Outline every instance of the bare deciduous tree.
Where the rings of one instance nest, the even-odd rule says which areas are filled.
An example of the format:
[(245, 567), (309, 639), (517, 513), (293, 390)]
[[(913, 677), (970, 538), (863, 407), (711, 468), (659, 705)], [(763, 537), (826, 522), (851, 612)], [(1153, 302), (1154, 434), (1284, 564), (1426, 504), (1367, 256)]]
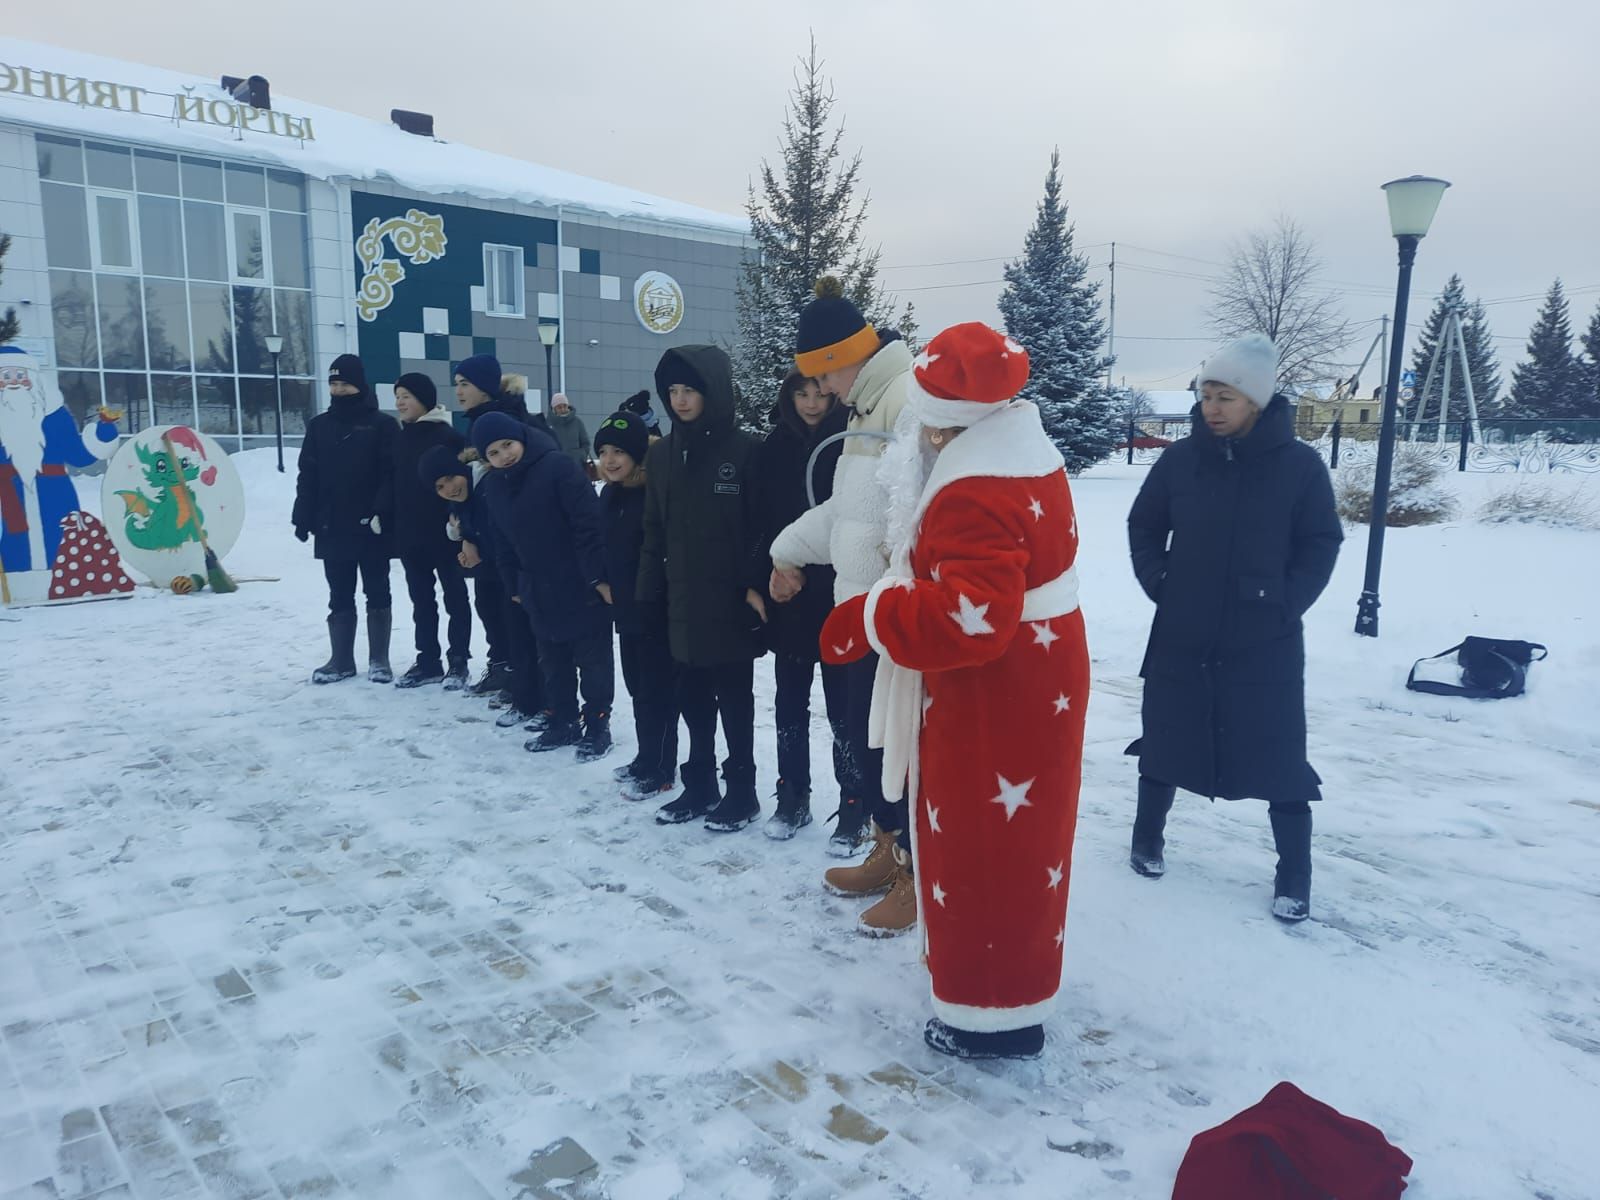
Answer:
[(1340, 373), (1333, 357), (1350, 342), (1351, 330), (1334, 295), (1316, 283), (1322, 265), (1311, 239), (1290, 217), (1282, 216), (1270, 231), (1256, 231), (1234, 245), (1223, 277), (1213, 290), (1211, 325), (1218, 334), (1229, 339), (1251, 332), (1263, 332), (1277, 344), (1280, 356), (1278, 389), (1295, 396), (1304, 388)]

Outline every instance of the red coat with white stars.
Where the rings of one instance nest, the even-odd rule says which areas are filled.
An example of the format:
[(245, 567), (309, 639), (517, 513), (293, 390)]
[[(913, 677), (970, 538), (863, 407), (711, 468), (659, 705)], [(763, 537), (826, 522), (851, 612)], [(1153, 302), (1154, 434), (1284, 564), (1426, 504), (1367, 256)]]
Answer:
[(1002, 1031), (1042, 1022), (1059, 988), (1089, 684), (1089, 659), (1076, 589), (1077, 528), (1067, 476), (1032, 404), (1015, 402), (961, 432), (938, 457), (922, 494), (915, 541), (897, 555), (901, 570), (835, 610), (822, 635), (824, 660), (847, 661), (874, 647), (883, 656), (874, 693), (874, 728), (885, 748), (885, 794), (895, 794), (907, 781), (914, 799), (913, 846), (921, 925), (936, 1014), (950, 1026), (973, 1031)]

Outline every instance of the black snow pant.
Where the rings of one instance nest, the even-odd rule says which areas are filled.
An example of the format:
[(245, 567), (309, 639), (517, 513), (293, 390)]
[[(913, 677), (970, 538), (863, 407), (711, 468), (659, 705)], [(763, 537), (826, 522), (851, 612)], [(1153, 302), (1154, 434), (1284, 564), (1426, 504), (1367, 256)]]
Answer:
[(508, 661), (512, 673), (511, 688), (513, 707), (531, 717), (543, 712), (547, 707), (545, 683), (539, 660), (536, 640), (526, 613), (521, 604), (512, 599), (514, 592), (502, 575), (504, 606), (504, 625), (506, 634)]
[(609, 716), (614, 698), (614, 666), (611, 632), (609, 628), (604, 632), (569, 642), (537, 640), (537, 655), (544, 674), (546, 703), (556, 723), (573, 723), (579, 718), (578, 698), (580, 686), (583, 698), (582, 715), (585, 723)]
[(503, 585), (492, 563), (481, 559), (479, 565), (472, 569), (473, 601), (479, 622), (484, 631), (487, 648), (487, 661), (492, 666), (506, 665), (510, 661), (505, 627), (507, 602)]
[(324, 572), (329, 589), (329, 615), (355, 612), (355, 595), (358, 570), (368, 609), (390, 609), (392, 602), (390, 584), (390, 561), (386, 555), (379, 554), (362, 559), (323, 559)]
[(448, 619), (447, 638), (449, 659), (466, 662), (470, 654), (472, 619), (465, 581), (456, 561), (428, 556), (402, 556), (401, 560), (412, 606), (416, 651), (419, 662), (436, 665), (441, 663), (438, 633), (439, 622), (434, 586), (437, 577)]
[(728, 753), (723, 772), (730, 788), (739, 785), (754, 786), (756, 772), (754, 753), (753, 659), (731, 663), (705, 667), (677, 664), (677, 694), (682, 717), (689, 730), (689, 755), (682, 768), (684, 781), (716, 778), (716, 731), (719, 712)]
[(620, 634), (619, 639), (623, 679), (632, 702), (637, 749), (635, 760), (646, 775), (673, 775), (677, 772), (678, 718), (674, 662), (664, 638), (647, 634)]
[[(811, 791), (810, 738), (810, 702), (817, 663), (779, 655), (775, 655), (777, 765), (780, 778), (803, 793)], [(849, 749), (849, 679), (847, 666), (821, 664), (821, 672), (826, 714), (831, 728), (834, 772), (842, 797), (859, 795), (859, 779), (853, 770), (853, 759)]]
[(869, 721), (873, 687), (879, 655), (872, 653), (844, 667), (848, 674), (848, 728), (851, 769), (859, 773), (860, 796), (866, 812), (882, 831), (898, 831), (898, 843), (909, 855), (911, 848), (909, 822), (904, 794), (886, 799), (882, 790), (883, 750), (868, 747)]

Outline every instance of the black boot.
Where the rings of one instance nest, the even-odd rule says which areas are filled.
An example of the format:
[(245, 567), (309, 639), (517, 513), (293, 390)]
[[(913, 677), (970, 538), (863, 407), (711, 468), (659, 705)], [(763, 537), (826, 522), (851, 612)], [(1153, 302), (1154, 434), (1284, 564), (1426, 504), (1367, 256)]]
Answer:
[(394, 683), (397, 688), (409, 689), (440, 682), (444, 677), (443, 668), (437, 660), (427, 661), (420, 658)]
[(747, 773), (729, 774), (725, 769), (726, 794), (718, 805), (707, 815), (704, 826), (709, 831), (722, 833), (740, 831), (759, 818), (761, 809), (756, 792), (755, 774), (753, 767)]
[(777, 784), (776, 794), (777, 802), (775, 812), (764, 827), (765, 836), (774, 840), (791, 840), (799, 830), (812, 822), (809, 790), (796, 787), (781, 778)]
[(1129, 864), (1137, 873), (1150, 878), (1160, 878), (1165, 873), (1164, 854), (1164, 826), (1175, 796), (1175, 788), (1142, 776), (1138, 780), (1137, 809), (1133, 830)]
[(718, 806), (721, 800), (716, 784), (715, 766), (700, 768), (686, 762), (682, 768), (683, 790), (678, 797), (658, 810), (655, 819), (657, 823), (666, 825), (683, 823), (706, 815)]
[(963, 1059), (1034, 1059), (1041, 1054), (1044, 1042), (1043, 1026), (1038, 1024), (1016, 1029), (996, 1032), (974, 1032), (953, 1027), (934, 1017), (925, 1025), (925, 1041), (929, 1047), (941, 1053)]
[(576, 755), (576, 760), (581, 763), (594, 761), (606, 755), (612, 749), (613, 743), (609, 726), (609, 712), (602, 712), (594, 715), (585, 715), (583, 719), (583, 729)]
[(506, 663), (490, 662), (480, 680), (467, 689), (469, 695), (485, 698), (496, 699), (501, 691), (508, 689), (511, 681), (511, 673)]
[(839, 807), (828, 819), (838, 818), (835, 830), (830, 836), (827, 846), (828, 854), (835, 857), (848, 858), (854, 857), (861, 846), (871, 840), (868, 819), (865, 806), (860, 799), (841, 796)]
[(330, 659), (326, 664), (314, 670), (312, 680), (314, 684), (326, 684), (353, 677), (356, 673), (354, 654), (357, 620), (356, 612), (331, 614), (327, 619), (331, 649)]
[(1311, 845), (1312, 817), (1308, 806), (1303, 805), (1296, 809), (1284, 811), (1273, 808), (1268, 811), (1278, 855), (1272, 910), (1274, 917), (1290, 924), (1308, 919), (1311, 878)]
[(578, 744), (583, 736), (583, 728), (578, 721), (566, 721), (552, 720), (537, 737), (526, 741), (524, 745), (525, 750), (536, 753), (548, 752)]
[(466, 688), (468, 681), (467, 660), (465, 656), (459, 655), (447, 655), (447, 666), (442, 683), (443, 691), (460, 691)]
[(366, 611), (369, 648), (368, 680), (375, 683), (390, 684), (395, 680), (389, 661), (389, 652), (392, 612), (390, 608), (378, 608), (368, 607)]

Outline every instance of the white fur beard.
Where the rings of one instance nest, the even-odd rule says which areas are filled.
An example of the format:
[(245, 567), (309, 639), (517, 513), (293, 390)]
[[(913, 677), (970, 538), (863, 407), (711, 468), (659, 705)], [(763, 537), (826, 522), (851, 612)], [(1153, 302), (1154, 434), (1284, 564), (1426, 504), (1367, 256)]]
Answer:
[(937, 457), (936, 451), (925, 442), (923, 424), (910, 404), (898, 415), (893, 438), (879, 460), (877, 479), (887, 499), (886, 539), (891, 573), (909, 576), (909, 552), (918, 527), (918, 508), (923, 491)]
[(45, 412), (43, 399), (34, 391), (17, 388), (0, 389), (0, 444), (9, 455), (26, 489), (32, 491), (44, 457), (45, 434), (42, 425)]

